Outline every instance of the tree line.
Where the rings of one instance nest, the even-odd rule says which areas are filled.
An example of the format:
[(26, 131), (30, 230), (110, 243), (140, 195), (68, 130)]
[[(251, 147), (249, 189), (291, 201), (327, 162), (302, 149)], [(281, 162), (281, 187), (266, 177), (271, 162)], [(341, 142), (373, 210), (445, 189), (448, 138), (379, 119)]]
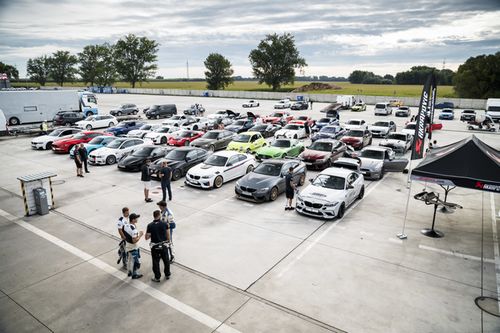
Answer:
[(383, 76), (377, 75), (372, 72), (368, 71), (355, 70), (349, 75), (348, 79), (350, 83), (359, 84), (403, 84), (401, 85), (410, 84), (414, 85), (417, 84), (424, 84), (428, 76), (433, 71), (435, 74), (439, 85), (453, 85), (453, 78), (456, 73), (448, 69), (439, 70), (433, 67), (423, 66), (413, 66), (409, 71), (399, 72), (395, 76), (388, 74)]

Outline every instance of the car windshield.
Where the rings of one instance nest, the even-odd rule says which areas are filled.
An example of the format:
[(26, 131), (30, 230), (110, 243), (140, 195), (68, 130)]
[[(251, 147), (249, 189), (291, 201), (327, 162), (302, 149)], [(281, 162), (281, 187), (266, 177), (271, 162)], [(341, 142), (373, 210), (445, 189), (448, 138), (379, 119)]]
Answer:
[(297, 125), (291, 124), (289, 124), (285, 126), (284, 129), (291, 130), (298, 130), (300, 127)]
[(241, 126), (245, 124), (246, 121), (242, 120), (239, 120), (235, 122), (232, 124), (236, 126)]
[(375, 108), (385, 109), (384, 108), (386, 107), (385, 104), (376, 104)]
[(226, 163), (228, 159), (228, 157), (216, 155), (211, 155), (204, 163), (204, 164), (214, 166), (225, 166)]
[(173, 116), (168, 120), (175, 121), (182, 119), (181, 116)]
[(384, 151), (375, 150), (367, 149), (368, 150), (363, 150), (360, 155), (360, 157), (372, 159), (384, 160)]
[(133, 152), (132, 156), (141, 157), (146, 157), (151, 155), (152, 151), (156, 149), (156, 147), (143, 147), (141, 148), (140, 148), (134, 152)]
[(90, 116), (86, 118), (85, 117), (85, 121), (91, 121), (95, 119), (95, 117), (94, 116)]
[(171, 150), (166, 156), (167, 159), (172, 160), (178, 160), (180, 161), (185, 160), (186, 154), (187, 156), (188, 151)]
[(284, 115), (280, 113), (274, 113), (270, 116), (273, 117), (281, 117)]
[(357, 103), (354, 105), (359, 106), (363, 106), (363, 104), (361, 103)]
[(318, 120), (318, 122), (323, 123), (328, 123), (332, 120), (329, 118), (322, 118)]
[(327, 133), (335, 133), (337, 132), (337, 128), (332, 126), (326, 126), (328, 127), (323, 127), (320, 131), (320, 132)]
[(360, 125), (361, 123), (361, 121), (357, 120), (349, 120), (347, 123), (347, 124), (352, 125)]
[(297, 120), (301, 120), (304, 121), (308, 119), (308, 117), (306, 116), (301, 116), (297, 117)]
[(116, 139), (114, 140), (106, 146), (109, 148), (119, 148), (121, 144), (126, 140), (123, 139)]
[(337, 190), (344, 190), (345, 179), (341, 177), (329, 175), (321, 174), (316, 177), (312, 183), (313, 186), (323, 187), (325, 188)]
[(354, 137), (363, 137), (363, 134), (364, 132), (360, 130), (350, 130), (347, 134), (347, 136)]
[(283, 148), (287, 148), (291, 146), (291, 142), (288, 140), (275, 140), (271, 145), (271, 146), (276, 147)]
[(144, 124), (146, 125), (143, 125), (138, 129), (143, 130), (150, 130), (152, 126), (148, 124)]
[(189, 138), (193, 136), (194, 134), (191, 132), (187, 131), (184, 131), (180, 132), (177, 136), (180, 138)]
[(57, 130), (54, 130), (47, 135), (49, 136), (58, 136), (65, 130), (59, 129), (55, 129)]
[(453, 111), (451, 110), (442, 110), (442, 113), (453, 113)]
[(258, 125), (253, 127), (249, 130), (253, 131), (257, 131), (259, 132), (261, 131), (265, 131), (267, 129), (267, 125)]
[(412, 130), (416, 129), (416, 124), (409, 124), (407, 125), (406, 125), (405, 129), (409, 129)]
[(389, 123), (388, 122), (378, 121), (380, 122), (376, 122), (372, 125), (374, 126), (385, 127), (389, 127)]
[(234, 138), (234, 141), (237, 142), (245, 142), (243, 143), (249, 142), (250, 139), (250, 135), (243, 134), (245, 135), (239, 135)]
[(329, 152), (332, 151), (333, 145), (331, 142), (325, 142), (315, 141), (310, 147), (309, 145), (309, 149), (313, 150)]
[(150, 111), (154, 111), (158, 109), (159, 109), (159, 105), (154, 105), (149, 108)]
[(281, 172), (282, 165), (281, 164), (267, 163), (263, 163), (256, 167), (254, 171), (255, 173), (270, 176), (279, 176)]
[(473, 114), (476, 112), (473, 110), (464, 110), (463, 113)]
[(162, 127), (157, 129), (156, 128), (155, 132), (162, 133), (169, 133), (170, 129), (170, 127)]
[(127, 123), (121, 122), (123, 123), (119, 123), (116, 127), (127, 127), (130, 125)]
[(403, 110), (404, 111), (409, 109), (409, 107), (405, 106), (401, 106), (400, 105), (399, 110)]
[(209, 132), (205, 133), (202, 137), (202, 138), (207, 139), (217, 139), (219, 134), (218, 132)]
[(104, 141), (105, 137), (97, 137), (93, 138), (90, 142), (89, 140), (89, 144), (100, 144)]
[(81, 139), (86, 138), (86, 135), (82, 133), (79, 133), (75, 135), (72, 137), (75, 139)]
[(402, 134), (397, 134), (393, 133), (388, 136), (388, 139), (392, 139), (397, 140), (406, 141), (406, 136)]

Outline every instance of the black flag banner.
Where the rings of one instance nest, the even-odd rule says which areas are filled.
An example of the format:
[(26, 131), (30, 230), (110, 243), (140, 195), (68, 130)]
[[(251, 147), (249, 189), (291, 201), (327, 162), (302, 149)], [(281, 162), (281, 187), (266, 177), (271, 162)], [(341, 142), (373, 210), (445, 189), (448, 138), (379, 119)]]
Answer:
[(437, 88), (436, 85), (436, 79), (434, 73), (431, 73), (427, 79), (422, 91), (419, 108), (416, 120), (416, 125), (414, 141), (413, 142), (411, 160), (424, 158), (423, 157), (425, 146), (425, 137), (427, 125), (431, 130), (431, 124), (433, 120)]

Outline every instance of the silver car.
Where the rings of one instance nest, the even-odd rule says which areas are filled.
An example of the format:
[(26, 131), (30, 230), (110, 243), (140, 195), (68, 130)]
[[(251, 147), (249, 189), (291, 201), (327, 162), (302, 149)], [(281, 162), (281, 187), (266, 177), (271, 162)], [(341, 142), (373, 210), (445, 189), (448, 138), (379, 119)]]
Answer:
[(408, 159), (396, 159), (394, 151), (391, 148), (379, 146), (372, 146), (363, 148), (358, 156), (361, 161), (361, 172), (365, 179), (373, 179), (377, 180), (382, 178), (386, 172), (402, 172), (408, 163)]

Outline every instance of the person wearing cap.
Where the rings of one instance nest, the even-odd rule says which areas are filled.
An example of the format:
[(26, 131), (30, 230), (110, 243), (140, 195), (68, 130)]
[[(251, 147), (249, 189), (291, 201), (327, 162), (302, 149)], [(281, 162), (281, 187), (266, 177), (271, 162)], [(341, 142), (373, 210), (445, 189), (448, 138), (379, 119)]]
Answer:
[(145, 202), (152, 202), (153, 200), (149, 197), (149, 193), (151, 186), (151, 173), (149, 167), (151, 163), (151, 159), (147, 159), (144, 164), (141, 168), (141, 180), (143, 184), (144, 188), (144, 192)]
[(118, 220), (117, 225), (118, 233), (121, 239), (121, 240), (119, 244), (119, 259), (117, 263), (118, 265), (121, 261), (122, 263), (122, 268), (127, 271), (127, 257), (126, 244), (125, 237), (123, 229), (125, 225), (129, 223), (129, 208), (127, 207), (123, 207), (122, 210), (122, 215)]
[(151, 239), (151, 245), (152, 267), (154, 275), (151, 281), (160, 282), (161, 277), (160, 266), (160, 259), (163, 261), (165, 278), (167, 280), (169, 279), (171, 274), (170, 269), (170, 263), (168, 259), (168, 252), (167, 250), (168, 246), (166, 243), (170, 242), (170, 237), (168, 224), (162, 221), (161, 216), (161, 210), (156, 210), (153, 214), (153, 221), (147, 225), (145, 239), (147, 240)]
[(140, 252), (138, 243), (143, 235), (143, 231), (138, 231), (137, 226), (138, 218), (141, 216), (132, 212), (129, 217), (130, 222), (123, 227), (123, 230), (126, 242), (126, 248), (128, 259), (127, 263), (128, 269), (128, 275), (132, 277), (132, 279), (137, 279), (143, 276), (139, 271), (140, 267)]
[(169, 248), (170, 262), (173, 262), (174, 258), (173, 249), (173, 231), (176, 227), (176, 223), (174, 221), (174, 217), (172, 212), (168, 207), (167, 209), (167, 205), (166, 201), (161, 200), (157, 204), (161, 212), (161, 219), (163, 222), (167, 224), (168, 229), (169, 233), (169, 238), (171, 245)]

